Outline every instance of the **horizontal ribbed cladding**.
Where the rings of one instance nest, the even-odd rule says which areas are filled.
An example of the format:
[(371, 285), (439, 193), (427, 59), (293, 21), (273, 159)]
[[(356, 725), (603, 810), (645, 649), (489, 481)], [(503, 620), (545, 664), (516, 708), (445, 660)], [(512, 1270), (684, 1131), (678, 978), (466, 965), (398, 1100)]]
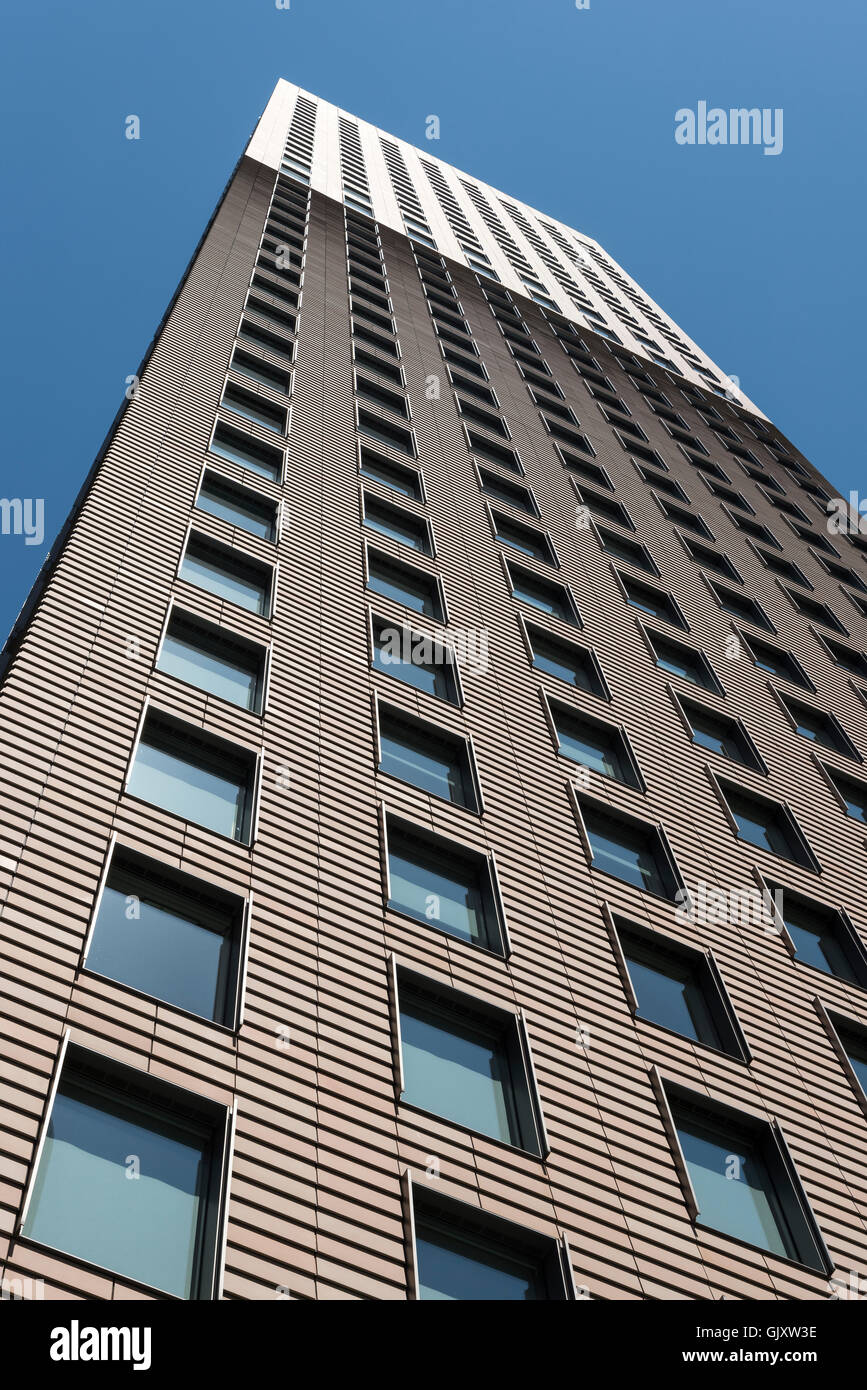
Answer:
[[(781, 939), (758, 928), (677, 922), (670, 904), (588, 870), (568, 792), (577, 770), (555, 752), (540, 693), (625, 727), (647, 781), (647, 794), (593, 778), (594, 796), (664, 825), (686, 879), (747, 889), (754, 864), (823, 901), (837, 901), (845, 859), (858, 851), (857, 830), (830, 805), (804, 741), (789, 733), (762, 671), (725, 655), (730, 624), (537, 309), (527, 301), (519, 307), (657, 564), (691, 622), (682, 639), (704, 649), (726, 687), (725, 698), (693, 691), (657, 668), (594, 533), (575, 528), (576, 494), (478, 286), (467, 271), (452, 267), (465, 311), (556, 551), (585, 623), (573, 639), (596, 650), (612, 693), (610, 706), (530, 666), (517, 615), (565, 635), (568, 629), (512, 600), (408, 240), (385, 230), (381, 238), (427, 499), (406, 508), (431, 520), (438, 550), (429, 560), (361, 527), (343, 208), (312, 195), (283, 486), (253, 478), (235, 462), (210, 457), (208, 467), (284, 502), (284, 525), (275, 548), (193, 508), (205, 452), (219, 399), (275, 175), (243, 164), (145, 376), (155, 409), (134, 402), (0, 699), (9, 781), (5, 830), (18, 873), (5, 875), (1, 1026), (12, 1064), (4, 1085), (2, 1240), (11, 1234), (61, 1030), (200, 1095), (238, 1103), (224, 1284), (225, 1298), (405, 1299), (407, 1294), (400, 1173), (408, 1164), (420, 1182), (436, 1157), (441, 1190), (542, 1232), (569, 1234), (575, 1278), (597, 1299), (825, 1298), (825, 1277), (691, 1226), (648, 1075), (650, 1066), (696, 1090), (781, 1121), (826, 1238), (841, 1268), (864, 1268), (862, 1115), (815, 1013), (813, 995), (841, 1013), (866, 1018), (859, 989), (792, 962)], [(113, 983), (75, 972), (111, 830), (124, 842), (253, 899), (244, 1024), (236, 1037)], [(389, 951), (403, 964), (509, 1010), (525, 1010), (551, 1150), (544, 1161), (395, 1102), (388, 982)], [(144, 695), (157, 707), (265, 755), (258, 832), (251, 850), (120, 793)], [(395, 813), (496, 857), (513, 950), (508, 962), (383, 908), (378, 803)], [(604, 906), (685, 942), (713, 949), (754, 1055), (750, 1066), (631, 1018), (603, 918)], [(464, 673), (464, 708), (448, 706), (368, 667), (367, 610), (398, 621), (405, 610), (364, 590), (364, 541), (443, 579), (452, 629), (485, 628), (491, 636), (488, 674)], [(785, 614), (766, 571), (599, 339), (592, 350), (754, 593), (781, 624), (776, 642), (797, 651), (857, 743), (859, 704), (799, 614)], [(170, 601), (273, 648), (268, 704), (262, 720), (150, 669)], [(457, 733), (472, 733), (485, 804), (481, 819), (375, 770), (372, 694)], [(737, 844), (712, 791), (705, 765), (791, 802), (825, 869), (821, 878)], [(276, 610), (270, 623), (175, 578), (188, 523), (201, 533), (279, 566)], [(768, 778), (727, 765), (689, 743), (666, 686), (743, 717), (770, 768)], [(7, 1267), (77, 1298), (134, 1297), (143, 1292), (86, 1265), (16, 1243)], [(838, 590), (684, 402), (675, 406), (816, 584), (816, 593), (841, 612)], [(129, 634), (141, 636), (138, 661), (122, 657)], [(428, 399), (430, 375), (440, 376), (440, 400)], [(767, 467), (794, 494), (784, 469), (769, 460)], [(578, 1025), (589, 1030), (589, 1050), (575, 1045)], [(264, 443), (269, 432), (245, 422), (244, 430)]]

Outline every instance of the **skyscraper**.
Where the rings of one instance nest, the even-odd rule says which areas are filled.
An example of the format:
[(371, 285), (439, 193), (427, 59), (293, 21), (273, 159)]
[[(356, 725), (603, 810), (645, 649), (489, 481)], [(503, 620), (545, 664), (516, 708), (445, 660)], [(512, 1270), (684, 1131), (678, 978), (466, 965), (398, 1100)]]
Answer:
[(593, 240), (436, 158), (281, 81), (238, 164), (74, 508), (4, 649), (2, 681), (2, 1086), (0, 1267), (5, 1289), (48, 1298), (760, 1300), (844, 1298), (867, 1267), (867, 962), (862, 887), (867, 813), (867, 538), (829, 524), (833, 488)]

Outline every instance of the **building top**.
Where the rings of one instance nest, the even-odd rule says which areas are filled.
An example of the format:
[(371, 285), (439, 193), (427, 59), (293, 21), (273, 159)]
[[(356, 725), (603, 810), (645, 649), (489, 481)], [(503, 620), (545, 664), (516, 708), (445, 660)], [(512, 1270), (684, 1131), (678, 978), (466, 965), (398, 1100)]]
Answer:
[[(739, 388), (640, 287), (597, 241), (446, 163), (428, 149), (420, 149), (281, 79), (277, 84), (246, 149), (247, 156), (310, 185), (313, 189), (362, 213), (519, 293), (701, 386), (761, 414)], [(430, 116), (426, 126), (432, 148), (437, 134), (437, 117)]]

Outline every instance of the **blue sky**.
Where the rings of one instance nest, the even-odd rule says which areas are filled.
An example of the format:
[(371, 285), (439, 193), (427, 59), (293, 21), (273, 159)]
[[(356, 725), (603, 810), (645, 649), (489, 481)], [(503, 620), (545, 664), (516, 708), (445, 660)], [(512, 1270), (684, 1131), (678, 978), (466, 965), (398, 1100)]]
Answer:
[[(285, 77), (416, 144), (425, 145), (425, 116), (440, 116), (441, 140), (427, 147), (441, 157), (597, 238), (842, 491), (865, 489), (861, 430), (854, 428), (863, 379), (864, 274), (863, 78), (867, 9), (859, 0), (733, 0), (714, 5), (688, 0), (594, 0), (580, 11), (572, 0), (294, 0), (283, 10), (272, 0), (6, 1), (0, 79), (5, 217), (3, 373), (6, 425), (0, 496), (45, 498), (45, 543), (27, 547), (22, 536), (0, 536), (0, 641), (5, 636), (100, 444), (196, 242), (277, 78)], [(677, 109), (707, 105), (784, 109), (784, 151), (767, 157), (759, 147), (681, 146), (673, 139)], [(141, 140), (124, 139), (124, 120), (131, 113), (141, 118)]]

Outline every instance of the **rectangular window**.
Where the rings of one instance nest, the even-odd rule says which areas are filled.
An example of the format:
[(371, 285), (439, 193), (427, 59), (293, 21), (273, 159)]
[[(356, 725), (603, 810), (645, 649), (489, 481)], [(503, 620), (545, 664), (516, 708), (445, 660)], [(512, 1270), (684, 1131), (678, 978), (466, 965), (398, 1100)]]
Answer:
[(674, 1126), (697, 1210), (696, 1224), (728, 1235), (773, 1254), (827, 1272), (828, 1264), (799, 1182), (775, 1127), (751, 1117), (737, 1116), (727, 1107), (716, 1106), (677, 1087), (666, 1086)]
[(545, 579), (522, 567), (509, 563), (507, 567), (513, 596), (517, 600), (525, 603), (566, 623), (580, 627), (581, 623), (570, 591), (560, 584)]
[(787, 587), (785, 591), (793, 606), (805, 616), (811, 620), (840, 632), (843, 636), (849, 636), (846, 628), (827, 605), (814, 600)]
[(259, 494), (229, 480), (210, 470), (205, 470), (196, 503), (197, 509), (218, 517), (246, 532), (272, 543), (275, 538), (277, 509), (275, 503)]
[(291, 341), (271, 332), (250, 320), (244, 318), (239, 329), (239, 338), (256, 344), (261, 347), (266, 348), (291, 360), (294, 352), (294, 346)]
[(658, 570), (646, 546), (626, 537), (621, 536), (597, 524), (596, 529), (605, 552), (618, 560), (628, 563), (654, 576), (658, 576)]
[(372, 622), (374, 668), (382, 671), (409, 685), (455, 705), (459, 704), (455, 654), (450, 646), (425, 634), (414, 632), (405, 626), (374, 618)]
[(159, 654), (157, 670), (255, 713), (261, 712), (265, 662), (265, 649), (229, 633), (224, 628), (173, 609)]
[(415, 444), (412, 432), (364, 408), (359, 406), (358, 413), (359, 429), (367, 435), (410, 456), (415, 457)]
[(536, 1100), (525, 1059), (519, 1021), (514, 1015), (486, 1006), (472, 998), (405, 971), (398, 972), (400, 1042), (404, 1087), (401, 1099), (428, 1112), (538, 1156), (542, 1150), (540, 1127), (535, 1116)]
[(835, 641), (827, 637), (823, 639), (824, 644), (832, 658), (839, 666), (854, 675), (867, 679), (867, 657), (862, 652)]
[(814, 870), (818, 867), (791, 813), (783, 804), (731, 784), (720, 782), (720, 787), (730, 814), (735, 823), (738, 838), (756, 847)]
[[(62, 1253), (182, 1299), (211, 1299), (214, 1295), (216, 1257), (220, 1219), (220, 1174), (226, 1112), (210, 1101), (74, 1045), (68, 1048), (58, 1089), (51, 1110), (23, 1234)], [(137, 1181), (127, 1181), (129, 1155), (135, 1155), (141, 1165)]]
[(687, 624), (673, 598), (668, 593), (649, 585), (642, 581), (618, 571), (618, 575), (625, 591), (627, 602), (641, 611), (686, 630)]
[(596, 719), (572, 708), (552, 701), (550, 707), (560, 755), (591, 769), (605, 777), (642, 790), (643, 781), (625, 734), (617, 727)]
[(378, 551), (369, 550), (367, 588), (421, 614), (428, 616), (439, 622), (445, 621), (441, 592), (436, 576), (417, 569)]
[[(625, 507), (614, 499), (597, 494), (582, 486), (578, 493), (584, 508), (596, 517), (634, 531), (635, 527)], [(582, 515), (579, 509), (579, 526), (581, 525)]]
[(564, 1301), (573, 1297), (562, 1251), (556, 1241), (482, 1212), (476, 1206), (432, 1196), (428, 1188), (414, 1187), (415, 1261), (419, 1300), (517, 1301), (538, 1300)]
[(752, 740), (739, 720), (682, 697), (678, 701), (691, 731), (692, 739), (697, 746), (709, 750), (761, 773), (766, 770)]
[(808, 690), (813, 690), (812, 683), (792, 654), (750, 634), (748, 642), (740, 633), (740, 639), (758, 668), (789, 681)]
[(273, 572), (270, 568), (232, 549), (192, 533), (188, 540), (180, 570), (181, 579), (252, 612), (267, 616), (270, 610), (273, 584)]
[(848, 816), (863, 823), (867, 823), (867, 783), (848, 776), (837, 769), (826, 765), (824, 770), (846, 810)]
[(244, 843), (250, 841), (257, 760), (253, 753), (162, 713), (148, 711), (129, 776), (125, 792), (206, 828)]
[(280, 393), (289, 395), (291, 387), (291, 373), (281, 369), (237, 346), (230, 362), (231, 369)]
[(808, 589), (814, 588), (804, 575), (797, 565), (781, 556), (765, 551), (759, 547), (755, 547), (756, 552), (766, 568), (793, 582), (797, 583)]
[(709, 579), (709, 585), (722, 609), (742, 621), (746, 621), (767, 631), (774, 632), (775, 628), (757, 601), (741, 593), (729, 589)]
[(483, 947), (499, 955), (505, 955), (504, 919), (490, 859), (482, 854), (389, 815), (387, 820), (389, 908), (471, 944)]
[(531, 491), (480, 466), (478, 473), (483, 492), (500, 502), (509, 504), (530, 515), (538, 515), (538, 511)]
[(379, 770), (440, 798), (479, 814), (480, 806), (475, 769), (467, 740), (389, 706), (380, 705), (378, 715), (379, 749)]
[(586, 649), (564, 641), (533, 625), (527, 624), (525, 629), (531, 645), (533, 666), (565, 682), (603, 699), (609, 698), (603, 676), (593, 653)]
[(369, 370), (375, 371), (399, 387), (403, 386), (403, 376), (400, 368), (392, 363), (384, 361), (375, 355), (355, 345), (353, 354), (355, 363), (362, 365)]
[(221, 406), (228, 409), (280, 434), (285, 434), (287, 427), (287, 412), (272, 405), (254, 393), (229, 383), (224, 389)]
[(806, 704), (788, 695), (777, 691), (777, 697), (789, 715), (798, 734), (820, 746), (830, 749), (842, 755), (860, 761), (860, 755), (834, 715)]
[(768, 883), (770, 890), (782, 904), (780, 915), (793, 947), (796, 960), (810, 965), (825, 973), (863, 987), (867, 986), (867, 956), (859, 936), (846, 922), (839, 910), (811, 900), (777, 884)]
[(356, 391), (363, 397), (401, 416), (405, 419), (409, 419), (409, 410), (407, 401), (404, 396), (385, 387), (356, 372)]
[(363, 476), (372, 479), (417, 502), (424, 502), (421, 476), (416, 470), (388, 459), (362, 444), (360, 451), (360, 471)]
[(615, 919), (616, 936), (627, 971), (637, 1017), (659, 1025), (694, 1041), (745, 1060), (745, 1045), (720, 978), (706, 954), (636, 925)]
[(737, 583), (743, 583), (742, 578), (728, 556), (712, 549), (688, 537), (681, 535), (680, 539), (684, 547), (693, 559), (705, 569)]
[(377, 497), (373, 493), (363, 492), (364, 524), (367, 529), (373, 530), (425, 555), (432, 556), (433, 548), (429, 525), (426, 519), (405, 511)]
[(540, 562), (556, 566), (557, 562), (550, 540), (546, 534), (517, 521), (499, 512), (492, 511), (496, 539), (527, 556)]
[(675, 869), (661, 830), (628, 814), (612, 810), (606, 805), (578, 797), (578, 804), (591, 855), (591, 868), (663, 898), (674, 899), (683, 885)]
[(654, 632), (647, 631), (647, 637), (654, 654), (656, 663), (661, 669), (678, 676), (690, 683), (719, 695), (725, 694), (704, 654), (683, 644)]
[(518, 457), (514, 451), (485, 438), (476, 431), (471, 429), (466, 429), (470, 451), (485, 459), (520, 475), (523, 471)]
[(85, 963), (86, 968), (181, 1009), (227, 1027), (235, 1027), (244, 902), (234, 896), (130, 850), (116, 848), (102, 893)]
[(209, 449), (211, 453), (236, 463), (242, 467), (278, 483), (282, 482), (283, 476), (284, 456), (281, 450), (260, 443), (249, 436), (218, 421)]

